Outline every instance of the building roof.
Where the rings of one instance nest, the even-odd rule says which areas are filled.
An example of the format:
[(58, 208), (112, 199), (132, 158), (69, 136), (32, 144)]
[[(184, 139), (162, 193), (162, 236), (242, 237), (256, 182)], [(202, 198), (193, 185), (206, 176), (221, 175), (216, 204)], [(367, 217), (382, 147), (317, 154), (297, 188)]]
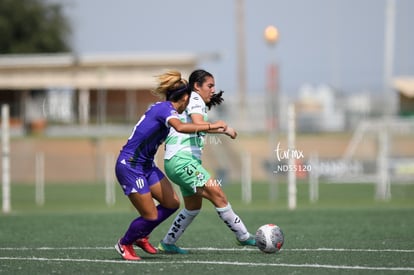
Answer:
[(414, 98), (414, 76), (405, 76), (401, 77), (398, 77), (393, 80), (393, 86), (398, 92), (403, 94), (405, 96), (410, 98)]
[(112, 89), (144, 89), (153, 88), (155, 84), (155, 76), (156, 76), (168, 69), (175, 69), (181, 71), (183, 77), (187, 77), (196, 66), (199, 58), (196, 54), (186, 53), (161, 53), (105, 54), (77, 55), (64, 53), (62, 54), (11, 55), (0, 55), (0, 89), (39, 89), (59, 87), (65, 87), (95, 89), (103, 88)]

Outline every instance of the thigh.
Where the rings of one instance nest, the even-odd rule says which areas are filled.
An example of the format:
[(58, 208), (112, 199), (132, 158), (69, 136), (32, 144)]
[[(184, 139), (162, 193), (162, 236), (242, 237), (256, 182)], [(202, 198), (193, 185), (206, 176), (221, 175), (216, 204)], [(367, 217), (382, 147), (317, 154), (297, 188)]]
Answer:
[(130, 194), (135, 193), (145, 194), (150, 192), (149, 186), (145, 172), (141, 169), (133, 169), (126, 165), (117, 162), (115, 170), (118, 181), (123, 190), (125, 195), (129, 196)]
[(179, 206), (179, 199), (175, 191), (174, 190), (172, 185), (166, 177), (164, 177), (161, 181), (157, 183), (150, 186), (150, 190), (153, 197), (163, 206), (167, 208), (178, 208)]

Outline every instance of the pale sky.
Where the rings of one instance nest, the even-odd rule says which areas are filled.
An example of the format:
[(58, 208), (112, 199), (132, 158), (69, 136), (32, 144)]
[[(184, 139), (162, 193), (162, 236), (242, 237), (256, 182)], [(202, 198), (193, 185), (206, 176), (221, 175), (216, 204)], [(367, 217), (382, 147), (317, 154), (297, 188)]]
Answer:
[[(382, 94), (384, 70), (384, 45), (385, 9), (387, 0), (245, 0), (245, 33), (247, 88), (248, 96), (264, 92), (266, 85), (266, 67), (271, 62), (277, 61), (280, 68), (280, 88), (282, 93), (294, 95), (303, 83), (320, 84), (324, 83), (346, 92), (369, 91)], [(217, 88), (233, 93), (237, 88), (237, 73), (235, 0), (211, 0), (207, 1), (187, 0), (53, 0), (63, 3), (73, 25), (72, 46), (80, 54), (163, 52), (220, 53), (222, 59), (203, 62), (200, 66), (215, 75)], [(393, 75), (414, 75), (414, 2), (410, 0), (396, 0), (395, 45)], [(265, 42), (263, 36), (264, 28), (269, 25), (274, 25), (280, 30), (280, 41), (271, 49)]]

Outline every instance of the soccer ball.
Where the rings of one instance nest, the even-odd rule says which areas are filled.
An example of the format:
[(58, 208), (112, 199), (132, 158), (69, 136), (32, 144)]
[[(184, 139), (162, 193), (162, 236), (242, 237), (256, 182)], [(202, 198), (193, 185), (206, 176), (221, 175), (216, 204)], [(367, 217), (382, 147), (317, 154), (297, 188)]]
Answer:
[(280, 250), (283, 245), (284, 241), (284, 235), (281, 229), (277, 225), (273, 224), (265, 224), (258, 228), (258, 229), (255, 236), (256, 242), (257, 247), (262, 251), (266, 253), (274, 253)]

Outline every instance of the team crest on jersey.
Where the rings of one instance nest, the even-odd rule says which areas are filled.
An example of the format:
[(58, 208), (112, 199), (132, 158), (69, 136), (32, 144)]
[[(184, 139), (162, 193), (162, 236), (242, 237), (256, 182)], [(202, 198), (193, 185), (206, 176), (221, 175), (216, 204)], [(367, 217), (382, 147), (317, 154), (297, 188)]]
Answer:
[(171, 114), (177, 116), (178, 116), (178, 112), (175, 110), (171, 110)]
[(203, 174), (198, 171), (197, 172), (196, 170), (195, 175), (198, 181), (200, 181), (204, 180), (204, 174)]

